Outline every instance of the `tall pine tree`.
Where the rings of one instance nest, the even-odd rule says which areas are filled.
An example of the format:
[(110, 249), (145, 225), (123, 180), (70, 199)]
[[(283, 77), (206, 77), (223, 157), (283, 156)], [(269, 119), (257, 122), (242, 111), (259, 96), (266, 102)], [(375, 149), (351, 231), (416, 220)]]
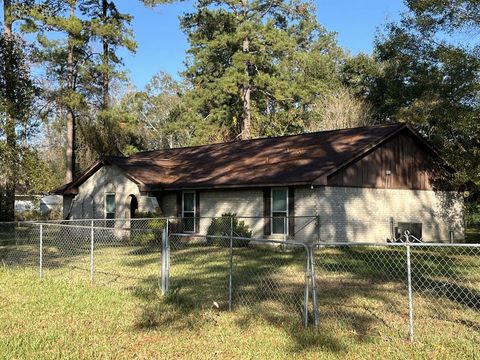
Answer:
[(314, 9), (312, 4), (300, 1), (244, 0), (236, 2), (206, 0), (197, 3), (196, 11), (181, 17), (181, 26), (188, 36), (190, 45), (187, 69), (183, 75), (192, 85), (187, 107), (190, 111), (185, 114), (193, 118), (190, 123), (197, 128), (199, 141), (233, 139), (239, 137), (245, 139), (264, 134), (282, 134), (301, 130), (308, 119), (308, 107), (314, 96), (336, 82), (335, 59), (341, 58), (341, 52), (335, 44), (334, 37), (323, 29), (313, 17)]
[[(30, 76), (23, 42), (13, 31), (13, 25), (15, 21), (24, 19), (23, 12), (26, 7), (34, 5), (31, 1), (21, 1), (3, 0), (3, 31), (0, 36), (0, 133), (0, 137), (5, 139), (0, 152), (0, 186), (6, 190), (0, 192), (1, 201), (3, 205), (1, 217), (9, 221), (14, 219), (14, 212), (15, 192), (19, 175), (19, 162), (22, 157), (22, 151), (25, 146), (29, 121), (29, 112), (33, 101), (34, 89)], [(24, 143), (20, 147), (19, 139), (24, 139)]]

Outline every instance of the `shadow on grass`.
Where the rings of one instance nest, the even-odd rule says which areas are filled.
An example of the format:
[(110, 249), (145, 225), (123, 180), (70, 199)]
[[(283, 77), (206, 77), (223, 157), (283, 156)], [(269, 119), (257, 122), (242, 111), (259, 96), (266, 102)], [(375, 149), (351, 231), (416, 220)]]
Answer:
[[(427, 248), (417, 247), (412, 249), (412, 288), (415, 293), (434, 299), (447, 299), (459, 305), (468, 307), (476, 311), (480, 311), (480, 275), (480, 249), (464, 248)], [(320, 287), (333, 278), (335, 282), (350, 281), (349, 288), (358, 288), (361, 292), (370, 291), (367, 285), (376, 285), (388, 283), (396, 283), (406, 290), (407, 282), (407, 269), (406, 252), (404, 248), (377, 248), (342, 247), (338, 248), (321, 249), (316, 252), (317, 278)], [(350, 282), (355, 279), (355, 283)]]
[[(317, 284), (320, 318), (320, 326), (315, 329), (303, 329), (305, 278), (305, 255), (302, 251), (282, 250), (275, 248), (244, 247), (233, 249), (232, 286), (232, 319), (242, 330), (261, 322), (285, 332), (296, 342), (292, 351), (298, 352), (310, 347), (316, 347), (337, 353), (344, 351), (344, 345), (334, 334), (339, 329), (360, 342), (370, 342), (373, 336), (394, 337), (405, 337), (408, 330), (406, 282), (406, 259), (404, 249), (339, 248), (318, 250), (316, 254)], [(215, 322), (219, 311), (228, 310), (229, 258), (229, 249), (221, 246), (212, 247), (196, 242), (184, 241), (171, 249), (170, 294), (164, 298), (156, 293), (138, 291), (135, 295), (145, 301), (145, 306), (138, 318), (137, 328), (142, 329), (160, 328), (168, 325), (184, 329), (198, 328)], [(457, 249), (455, 253), (449, 253), (445, 250), (415, 249), (412, 256), (414, 290), (428, 299), (448, 300), (479, 311), (479, 292), (464, 285), (462, 279), (470, 279), (478, 270), (478, 256), (472, 252), (464, 253)], [(467, 324), (469, 328), (479, 328), (474, 321)]]
[[(229, 270), (230, 248), (223, 246), (207, 246), (206, 242), (187, 238), (178, 239), (171, 244), (170, 293), (164, 298), (159, 291), (160, 261), (161, 257), (159, 240), (144, 243), (123, 241), (112, 237), (110, 241), (96, 242), (97, 275), (114, 275), (113, 282), (125, 285), (144, 303), (137, 320), (136, 327), (142, 330), (167, 326), (182, 329), (195, 329), (217, 323), (219, 313), (229, 309), (229, 295), (232, 300), (232, 321), (241, 328), (245, 329), (256, 324), (265, 324), (286, 333), (295, 343), (291, 352), (298, 352), (315, 346), (336, 353), (341, 353), (346, 346), (334, 334), (338, 329), (361, 342), (366, 342), (383, 331), (405, 335), (407, 327), (406, 310), (406, 257), (404, 248), (350, 248), (320, 249), (316, 251), (317, 290), (320, 316), (320, 327), (316, 329), (303, 329), (306, 255), (302, 248), (283, 250), (278, 248), (240, 247), (233, 249), (232, 286), (233, 291), (229, 294)], [(478, 279), (480, 251), (428, 249), (416, 248), (412, 251), (413, 286), (415, 291), (429, 299), (444, 299), (475, 310), (480, 310)], [(44, 267), (49, 268), (64, 268), (80, 264), (88, 264), (90, 247), (89, 228), (84, 232), (46, 232), (44, 239)], [(0, 247), (0, 257), (4, 258), (5, 252), (13, 254), (17, 263), (28, 265), (39, 256), (35, 243), (18, 247), (11, 253), (14, 244), (11, 239), (6, 246)], [(466, 322), (470, 328), (478, 328), (478, 322)], [(107, 267), (103, 262), (110, 259), (115, 261)], [(467, 281), (476, 275), (476, 284)], [(308, 316), (312, 317), (310, 304)], [(69, 241), (59, 241), (60, 237)]]

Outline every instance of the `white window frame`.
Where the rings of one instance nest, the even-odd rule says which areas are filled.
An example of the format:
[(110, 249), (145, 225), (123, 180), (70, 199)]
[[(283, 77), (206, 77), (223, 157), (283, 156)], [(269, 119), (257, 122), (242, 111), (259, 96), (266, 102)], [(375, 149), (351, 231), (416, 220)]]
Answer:
[[(192, 190), (188, 191), (182, 191), (182, 218), (185, 222), (186, 216), (185, 218), (184, 195), (187, 194), (193, 194), (194, 196), (193, 201), (193, 215), (192, 219), (194, 220), (193, 223), (193, 231), (183, 231), (186, 233), (195, 233), (197, 229), (196, 228), (196, 222), (195, 215), (197, 210), (196, 207), (196, 191)], [(187, 211), (187, 213), (191, 213), (192, 211)]]
[[(105, 209), (104, 216), (106, 220), (112, 220), (116, 219), (117, 204), (116, 203), (116, 193), (114, 192), (108, 192), (106, 193), (105, 194)], [(108, 219), (107, 214), (112, 214), (109, 212), (107, 212), (107, 199), (109, 195), (113, 195), (114, 197), (114, 210), (115, 208), (114, 216), (113, 218), (109, 218)]]
[[(270, 220), (271, 218), (270, 225), (270, 233), (273, 235), (284, 235), (288, 236), (289, 234), (289, 217), (288, 219), (289, 211), (289, 189), (286, 187), (273, 187), (270, 191)], [(286, 192), (286, 209), (285, 213), (286, 213), (285, 219), (286, 223), (284, 227), (284, 230), (286, 230), (286, 233), (283, 232), (279, 233), (274, 233), (273, 228), (274, 217), (273, 214), (275, 212), (273, 206), (274, 197), (273, 196), (273, 192), (276, 190), (285, 190)]]

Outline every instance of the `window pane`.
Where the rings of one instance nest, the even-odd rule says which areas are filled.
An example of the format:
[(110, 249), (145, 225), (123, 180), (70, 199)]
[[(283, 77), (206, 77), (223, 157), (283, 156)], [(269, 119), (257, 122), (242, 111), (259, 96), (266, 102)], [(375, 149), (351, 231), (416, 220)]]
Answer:
[(184, 220), (183, 218), (184, 226), (184, 231), (194, 231), (195, 229), (195, 225), (194, 212), (184, 212)]
[(284, 212), (273, 212), (272, 215), (272, 233), (275, 234), (284, 234), (285, 225), (286, 217), (286, 213)]
[(106, 213), (115, 213), (115, 195), (113, 194), (107, 194), (106, 197)]
[(282, 190), (278, 189), (280, 190), (273, 190), (272, 193), (273, 202), (272, 211), (276, 212), (277, 211), (287, 212), (287, 190), (283, 189)]
[(195, 198), (194, 193), (185, 193), (183, 194), (184, 198), (184, 212), (189, 211), (194, 211), (194, 205), (195, 207), (194, 201), (195, 203)]

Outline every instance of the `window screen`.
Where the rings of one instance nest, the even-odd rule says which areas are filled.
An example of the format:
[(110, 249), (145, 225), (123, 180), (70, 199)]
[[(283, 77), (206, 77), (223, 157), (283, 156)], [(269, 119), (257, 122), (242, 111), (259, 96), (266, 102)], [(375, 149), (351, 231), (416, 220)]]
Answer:
[(183, 206), (182, 204), (183, 209), (182, 213), (184, 224), (184, 231), (193, 232), (195, 231), (195, 192), (183, 192)]
[(283, 234), (286, 232), (288, 233), (287, 225), (288, 207), (288, 189), (272, 189), (272, 210), (271, 214), (272, 220), (272, 234)]

